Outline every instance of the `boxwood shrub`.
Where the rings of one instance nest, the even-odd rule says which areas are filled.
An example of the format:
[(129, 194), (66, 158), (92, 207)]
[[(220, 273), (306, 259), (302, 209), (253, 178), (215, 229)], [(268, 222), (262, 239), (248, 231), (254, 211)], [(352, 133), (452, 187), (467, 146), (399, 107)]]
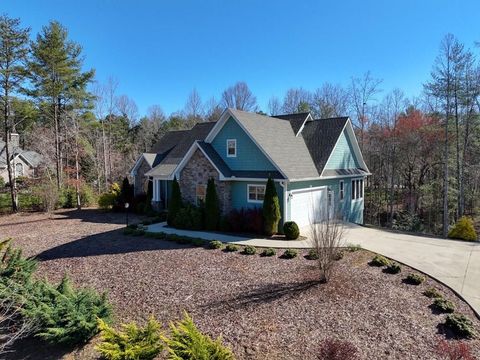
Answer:
[(298, 225), (293, 221), (289, 221), (284, 223), (283, 228), (283, 232), (285, 236), (288, 240), (297, 240), (300, 235), (300, 233)]

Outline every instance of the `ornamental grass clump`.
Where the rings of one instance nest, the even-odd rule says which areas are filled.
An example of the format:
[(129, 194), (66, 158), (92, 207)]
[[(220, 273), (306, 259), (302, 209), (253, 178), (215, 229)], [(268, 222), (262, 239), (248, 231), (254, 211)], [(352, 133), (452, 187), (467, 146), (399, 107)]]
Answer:
[(162, 351), (163, 345), (161, 341), (160, 323), (151, 316), (147, 323), (144, 327), (140, 327), (134, 322), (122, 325), (122, 330), (116, 330), (108, 325), (106, 322), (100, 319), (98, 321), (98, 327), (101, 333), (101, 343), (94, 348), (101, 354), (102, 358), (109, 360), (149, 360), (153, 359)]
[(171, 360), (181, 360), (185, 359), (192, 360), (234, 360), (235, 358), (231, 350), (222, 343), (221, 336), (214, 340), (207, 335), (202, 333), (196, 326), (190, 316), (185, 311), (183, 319), (174, 323), (170, 323), (170, 336), (161, 336), (166, 345), (168, 353), (167, 358)]

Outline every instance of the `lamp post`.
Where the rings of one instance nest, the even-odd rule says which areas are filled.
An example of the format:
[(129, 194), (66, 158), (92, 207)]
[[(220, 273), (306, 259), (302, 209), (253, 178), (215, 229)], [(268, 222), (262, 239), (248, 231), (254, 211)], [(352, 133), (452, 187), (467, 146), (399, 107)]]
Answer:
[(126, 212), (126, 225), (128, 228), (128, 214), (129, 204), (127, 201), (124, 205)]

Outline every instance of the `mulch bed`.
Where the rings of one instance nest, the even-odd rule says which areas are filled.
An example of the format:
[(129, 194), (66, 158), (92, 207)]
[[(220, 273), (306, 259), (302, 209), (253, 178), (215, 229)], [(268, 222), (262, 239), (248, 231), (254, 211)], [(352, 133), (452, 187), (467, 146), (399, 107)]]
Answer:
[[(319, 344), (326, 338), (335, 338), (350, 341), (357, 347), (363, 359), (436, 359), (435, 348), (439, 341), (450, 336), (441, 325), (446, 315), (433, 313), (430, 307), (432, 300), (422, 295), (424, 289), (434, 286), (456, 304), (457, 310), (473, 319), (480, 334), (480, 324), (469, 307), (445, 287), (430, 278), (420, 286), (407, 285), (401, 281), (411, 270), (403, 265), (401, 274), (393, 275), (384, 273), (381, 269), (367, 266), (372, 254), (366, 251), (347, 253), (336, 265), (335, 276), (328, 284), (319, 284), (315, 262), (300, 256), (292, 260), (280, 259), (281, 251), (274, 257), (250, 256), (187, 246), (160, 240), (122, 235), (125, 215), (104, 213), (91, 210), (58, 212), (51, 219), (41, 214), (22, 214), (0, 217), (0, 238), (14, 236), (16, 246), (22, 247), (27, 255), (36, 256), (41, 260), (38, 273), (57, 282), (66, 271), (77, 285), (92, 286), (99, 290), (106, 290), (115, 308), (117, 323), (133, 320), (143, 322), (153, 313), (166, 327), (169, 321), (180, 318), (184, 309), (190, 313), (201, 330), (215, 337), (221, 335), (239, 359), (316, 359)], [(92, 344), (76, 350), (54, 350), (31, 342), (19, 347), (13, 358), (20, 358), (30, 352), (30, 359), (59, 358), (69, 352), (68, 358), (89, 359), (96, 357)], [(480, 340), (469, 340), (476, 355), (480, 357)]]

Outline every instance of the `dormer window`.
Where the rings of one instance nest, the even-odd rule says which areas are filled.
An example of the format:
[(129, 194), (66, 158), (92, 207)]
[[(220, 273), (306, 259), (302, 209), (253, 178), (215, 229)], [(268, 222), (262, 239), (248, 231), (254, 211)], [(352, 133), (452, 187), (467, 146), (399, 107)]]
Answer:
[(237, 154), (236, 139), (227, 139), (227, 157), (236, 157)]

